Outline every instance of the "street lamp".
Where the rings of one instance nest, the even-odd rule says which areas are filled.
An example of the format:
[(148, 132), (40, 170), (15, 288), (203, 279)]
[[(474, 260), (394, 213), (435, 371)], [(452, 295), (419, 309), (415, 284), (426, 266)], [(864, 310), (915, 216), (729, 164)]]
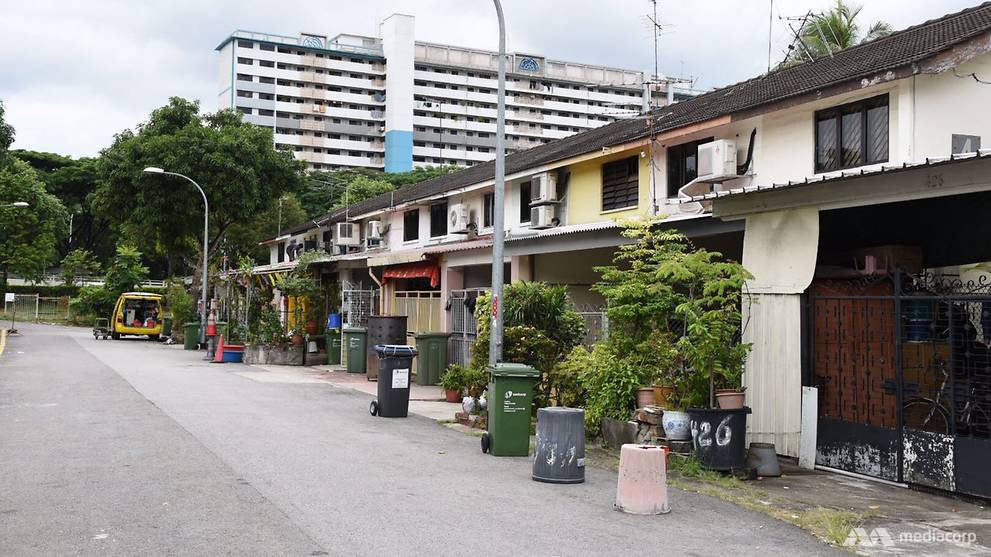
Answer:
[(194, 185), (201, 194), (204, 204), (204, 225), (203, 248), (202, 292), (201, 297), (201, 315), (200, 342), (205, 344), (205, 337), (207, 317), (208, 264), (208, 233), (209, 227), (208, 216), (209, 212), (208, 201), (204, 191), (194, 180), (182, 174), (166, 171), (161, 168), (155, 167), (148, 167), (144, 169), (144, 173), (166, 175), (179, 177), (188, 181)]
[(492, 264), (492, 324), (490, 336), (489, 357), (489, 365), (494, 365), (502, 359), (503, 349), (503, 306), (502, 302), (503, 286), (504, 203), (505, 185), (505, 89), (506, 55), (505, 22), (502, 6), (500, 0), (493, 0), (497, 14), (499, 30), (498, 82), (496, 146), (494, 188), (494, 198)]

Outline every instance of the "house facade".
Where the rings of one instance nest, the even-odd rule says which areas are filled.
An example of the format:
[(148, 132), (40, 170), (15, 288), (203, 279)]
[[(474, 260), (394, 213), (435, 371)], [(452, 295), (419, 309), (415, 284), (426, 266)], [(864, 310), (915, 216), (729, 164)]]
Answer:
[[(773, 442), (778, 452), (812, 464), (894, 481), (987, 496), (991, 487), (973, 467), (991, 462), (988, 418), (991, 414), (991, 279), (983, 267), (991, 258), (986, 242), (991, 195), (991, 151), (981, 149), (991, 138), (991, 6), (983, 5), (909, 28), (823, 59), (786, 68), (631, 118), (506, 157), (506, 276), (511, 280), (538, 280), (566, 284), (579, 305), (602, 305), (589, 286), (598, 279), (593, 267), (607, 263), (622, 240), (616, 221), (635, 216), (664, 216), (663, 224), (683, 231), (697, 243), (741, 261), (754, 277), (745, 295), (743, 338), (754, 346), (744, 374), (747, 403), (754, 411), (747, 428), (750, 440)], [(279, 254), (298, 244), (328, 250), (327, 265), (342, 280), (380, 289), (381, 311), (410, 314), (407, 292), (427, 292), (428, 326), (454, 332), (460, 325), (449, 301), (471, 289), (489, 287), (493, 167), (485, 163), (350, 206), (270, 240), (274, 260), (258, 272), (273, 272), (292, 264)], [(343, 231), (362, 238), (356, 245), (340, 245)]]

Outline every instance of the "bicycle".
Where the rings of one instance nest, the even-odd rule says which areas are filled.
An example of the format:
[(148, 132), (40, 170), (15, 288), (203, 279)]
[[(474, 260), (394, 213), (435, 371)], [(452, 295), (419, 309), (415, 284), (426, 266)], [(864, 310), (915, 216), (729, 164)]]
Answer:
[(949, 392), (950, 375), (945, 360), (935, 357), (935, 366), (944, 375), (935, 398), (916, 396), (904, 402), (902, 406), (903, 427), (936, 433), (950, 434), (953, 423), (951, 417), (955, 418), (957, 434), (975, 437), (988, 438), (991, 431), (988, 414), (975, 400), (978, 396), (976, 387), (970, 384), (966, 403), (955, 416), (941, 401)]

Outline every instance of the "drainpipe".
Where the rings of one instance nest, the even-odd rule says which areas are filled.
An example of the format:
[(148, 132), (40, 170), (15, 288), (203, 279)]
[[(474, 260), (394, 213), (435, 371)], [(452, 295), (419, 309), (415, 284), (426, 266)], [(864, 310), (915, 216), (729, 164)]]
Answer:
[(674, 96), (674, 81), (669, 79), (666, 83), (667, 103), (668, 106), (672, 105), (675, 101)]
[(385, 315), (384, 311), (385, 307), (385, 296), (384, 287), (382, 283), (375, 275), (373, 271), (372, 267), (368, 267), (368, 273), (374, 282), (378, 286), (380, 293), (380, 315)]
[(642, 96), (642, 113), (646, 114), (650, 110), (651, 106), (651, 85), (649, 81), (645, 81), (643, 85)]

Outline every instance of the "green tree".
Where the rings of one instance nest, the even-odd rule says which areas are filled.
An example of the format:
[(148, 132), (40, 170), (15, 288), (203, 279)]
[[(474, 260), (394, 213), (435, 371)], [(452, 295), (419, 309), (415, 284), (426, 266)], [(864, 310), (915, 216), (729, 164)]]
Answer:
[(78, 277), (97, 274), (100, 270), (100, 264), (93, 255), (86, 249), (78, 248), (68, 253), (63, 259), (61, 263), (62, 269), (61, 275), (65, 284), (71, 286), (75, 285), (76, 278)]
[(138, 286), (148, 278), (149, 269), (142, 262), (142, 253), (132, 246), (120, 245), (117, 249), (116, 255), (106, 274), (104, 288), (115, 298), (122, 293), (135, 290)]
[(13, 127), (5, 121), (5, 108), (2, 100), (0, 100), (0, 165), (4, 164), (8, 156), (8, 151), (14, 140), (15, 135), (15, 131)]
[[(58, 245), (65, 232), (67, 216), (65, 208), (57, 198), (46, 191), (34, 170), (22, 161), (10, 159), (5, 163), (0, 163), (0, 291), (5, 290), (9, 272), (28, 279), (40, 280), (46, 268), (57, 261)], [(29, 207), (9, 207), (13, 202), (27, 202)]]
[(868, 26), (866, 33), (862, 33), (861, 26), (857, 19), (863, 6), (841, 0), (836, 0), (836, 5), (826, 12), (812, 15), (802, 28), (800, 36), (801, 41), (785, 60), (785, 64), (792, 64), (807, 61), (810, 57), (817, 59), (847, 48), (890, 34), (893, 28), (885, 21), (875, 21)]
[[(306, 218), (314, 218), (326, 214), (330, 209), (344, 207), (346, 195), (348, 203), (356, 203), (373, 196), (463, 169), (456, 166), (423, 167), (400, 173), (386, 173), (377, 170), (352, 168), (329, 171), (315, 171), (308, 174), (298, 199), (306, 212)], [(387, 183), (391, 187), (386, 187), (383, 183)]]
[(199, 265), (202, 240), (202, 200), (193, 186), (181, 178), (143, 173), (145, 167), (159, 167), (191, 177), (203, 188), (209, 201), (210, 235), (207, 255), (215, 255), (232, 225), (252, 219), (260, 213), (276, 205), (279, 196), (297, 189), (304, 165), (289, 152), (274, 150), (271, 129), (244, 122), (239, 112), (228, 110), (201, 116), (198, 103), (173, 97), (167, 105), (153, 111), (148, 121), (134, 129), (120, 132), (110, 147), (102, 151), (97, 167), (100, 179), (95, 202), (99, 213), (115, 224), (127, 240), (166, 258), (171, 272), (180, 261), (195, 271)]
[[(276, 236), (279, 231), (279, 201), (274, 205), (261, 212), (250, 220), (236, 223), (229, 228), (227, 235), (227, 246), (224, 248), (230, 262), (238, 260), (236, 256), (245, 256), (250, 258), (257, 264), (269, 264), (270, 253), (269, 246), (259, 244), (260, 240)], [(307, 216), (296, 196), (291, 193), (285, 195), (281, 205), (281, 226), (283, 230), (307, 220)]]

